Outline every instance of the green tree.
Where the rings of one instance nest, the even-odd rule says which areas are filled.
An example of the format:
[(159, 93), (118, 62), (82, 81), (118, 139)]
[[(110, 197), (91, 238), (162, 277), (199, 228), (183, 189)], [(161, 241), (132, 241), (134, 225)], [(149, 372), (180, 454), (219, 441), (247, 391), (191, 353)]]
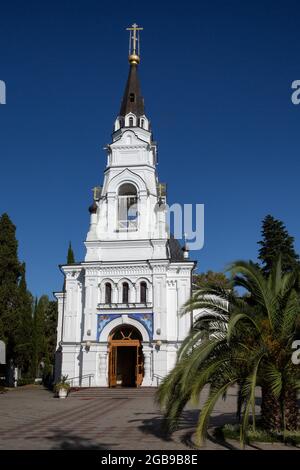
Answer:
[(53, 380), (53, 374), (54, 368), (56, 347), (57, 331), (57, 314), (58, 316), (57, 307), (57, 302), (53, 301), (49, 301), (45, 314), (45, 330), (46, 344), (45, 365), (43, 373), (43, 381), (44, 385), (48, 386), (52, 386)]
[(231, 289), (232, 286), (230, 281), (223, 272), (214, 272), (210, 270), (205, 273), (195, 274), (193, 277), (193, 286), (196, 287), (201, 287), (209, 285), (218, 285), (221, 287)]
[(73, 250), (71, 244), (71, 242), (69, 242), (69, 244), (67, 256), (67, 264), (71, 264), (75, 263), (75, 259)]
[(265, 275), (269, 275), (271, 271), (273, 263), (275, 262), (280, 254), (282, 259), (282, 268), (283, 272), (287, 272), (292, 271), (295, 267), (299, 267), (299, 257), (294, 248), (294, 238), (290, 236), (285, 226), (282, 221), (276, 219), (270, 215), (267, 215), (262, 222), (262, 228), (261, 232), (262, 236), (262, 240), (258, 242), (260, 246), (258, 259), (262, 262), (262, 268)]
[(55, 301), (50, 301), (47, 295), (42, 295), (39, 300), (36, 299), (34, 311), (33, 342), (33, 349), (32, 372), (35, 376), (41, 371), (40, 366), (42, 361), (44, 364), (43, 377), (47, 376), (48, 383), (53, 369), (56, 346), (57, 309), (57, 305)]
[(20, 318), (20, 326), (17, 331), (16, 338), (16, 363), (22, 370), (23, 374), (27, 374), (29, 371), (31, 366), (33, 350), (33, 299), (31, 293), (27, 289), (25, 270), (25, 262), (22, 266), (22, 272), (18, 292), (18, 314)]
[(35, 377), (39, 371), (39, 367), (41, 362), (48, 362), (48, 353), (46, 335), (46, 313), (49, 303), (48, 296), (44, 295), (38, 300), (36, 299), (34, 311), (33, 328), (33, 351), (32, 372)]
[(15, 236), (16, 228), (6, 213), (0, 217), (0, 337), (6, 342), (7, 350), (7, 356), (8, 360), (16, 361), (18, 355), (17, 351), (18, 335), (21, 325), (21, 317), (18, 310), (19, 302), (18, 296), (19, 292), (19, 281), (22, 274), (22, 266), (18, 259), (18, 243)]
[(282, 273), (280, 257), (267, 279), (253, 262), (238, 261), (231, 266), (232, 281), (235, 287), (243, 287), (248, 295), (239, 298), (233, 291), (218, 286), (198, 289), (186, 306), (186, 312), (200, 308), (203, 313), (199, 315), (192, 330), (182, 345), (175, 368), (169, 373), (158, 390), (157, 400), (165, 410), (165, 422), (168, 430), (174, 430), (187, 402), (192, 399), (199, 403), (199, 397), (205, 386), (209, 384), (209, 393), (200, 413), (197, 429), (197, 442), (202, 443), (205, 438), (210, 416), (218, 399), (225, 396), (229, 387), (235, 385), (239, 387), (237, 410), (241, 417), (240, 436), (242, 445), (246, 441), (250, 412), (255, 426), (255, 387), (260, 386), (262, 390), (261, 425), (268, 431), (282, 432), (296, 429), (298, 421), (297, 391), (300, 386), (300, 369), (291, 361), (292, 346), (299, 317), (300, 308), (298, 292), (299, 284), (299, 272)]
[(36, 296), (34, 303), (33, 314), (33, 319), (32, 340), (32, 356), (30, 368), (31, 376), (35, 378), (37, 374), (38, 360), (37, 338), (37, 315), (36, 317), (37, 310), (38, 300)]
[(49, 359), (51, 365), (54, 365), (54, 358), (56, 349), (57, 329), (57, 314), (58, 316), (57, 307), (57, 301), (49, 301), (46, 311), (45, 320), (45, 330), (47, 349), (47, 355)]

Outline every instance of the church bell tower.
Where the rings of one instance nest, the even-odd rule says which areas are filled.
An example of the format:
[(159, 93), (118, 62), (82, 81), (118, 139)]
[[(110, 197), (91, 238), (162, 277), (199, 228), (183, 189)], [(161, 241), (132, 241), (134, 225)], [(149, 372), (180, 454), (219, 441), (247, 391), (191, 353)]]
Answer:
[(165, 213), (161, 206), (166, 203), (165, 185), (159, 183), (156, 169), (157, 161), (157, 147), (152, 137), (151, 124), (145, 113), (144, 101), (138, 75), (138, 68), (140, 60), (139, 51), (139, 31), (143, 29), (134, 24), (130, 29), (129, 72), (119, 113), (114, 123), (112, 138), (112, 143), (106, 146), (107, 162), (104, 178), (103, 187), (95, 188), (94, 195), (94, 202), (90, 208), (91, 216), (90, 228), (86, 243), (87, 250), (86, 261), (104, 261), (138, 259), (167, 258), (167, 236)]
[(178, 348), (190, 328), (190, 316), (180, 316), (181, 307), (191, 294), (191, 274), (195, 264), (184, 255), (179, 242), (170, 236), (167, 221), (166, 185), (160, 182), (157, 173), (157, 144), (153, 140), (150, 120), (146, 114), (138, 73), (140, 58), (140, 27), (134, 23), (129, 29), (129, 72), (119, 112), (114, 123), (111, 143), (106, 146), (106, 166), (102, 185), (94, 188), (93, 202), (89, 208), (90, 224), (85, 244), (87, 254), (81, 263), (61, 266), (65, 279), (65, 291), (56, 294), (59, 306), (58, 333), (58, 348), (61, 360), (61, 372), (75, 378), (76, 385), (85, 386), (86, 377), (96, 386), (157, 386), (175, 362)]

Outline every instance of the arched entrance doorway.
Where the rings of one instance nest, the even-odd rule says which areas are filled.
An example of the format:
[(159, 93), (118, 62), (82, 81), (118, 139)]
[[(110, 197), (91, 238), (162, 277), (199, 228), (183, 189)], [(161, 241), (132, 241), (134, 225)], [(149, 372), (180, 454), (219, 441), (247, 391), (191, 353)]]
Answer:
[(144, 359), (142, 349), (142, 337), (139, 331), (133, 326), (124, 324), (119, 326), (112, 331), (109, 337), (109, 386), (112, 387), (120, 386), (127, 387), (140, 387), (142, 382), (144, 371)]

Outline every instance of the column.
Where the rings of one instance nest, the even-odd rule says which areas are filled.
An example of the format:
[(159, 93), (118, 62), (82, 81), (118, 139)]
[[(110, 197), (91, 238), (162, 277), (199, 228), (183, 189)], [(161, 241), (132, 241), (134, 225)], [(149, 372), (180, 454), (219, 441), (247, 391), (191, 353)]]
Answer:
[(99, 354), (99, 385), (102, 386), (107, 386), (107, 365), (108, 355), (107, 351), (101, 351)]
[(166, 285), (167, 283), (167, 323), (166, 327), (167, 333), (167, 339), (170, 341), (176, 341), (178, 333), (178, 316), (177, 293), (177, 281), (173, 279), (168, 279)]
[(144, 346), (143, 350), (144, 358), (144, 376), (142, 384), (142, 386), (151, 386), (152, 384), (151, 358), (152, 354), (151, 350), (147, 350)]
[(115, 233), (116, 227), (116, 222), (118, 215), (118, 211), (116, 195), (113, 193), (108, 193), (107, 196), (107, 239), (110, 239), (115, 238), (116, 232)]
[(84, 318), (84, 322), (83, 341), (93, 341), (96, 339), (97, 321), (97, 314), (98, 286), (97, 269), (87, 269), (85, 279), (85, 297)]

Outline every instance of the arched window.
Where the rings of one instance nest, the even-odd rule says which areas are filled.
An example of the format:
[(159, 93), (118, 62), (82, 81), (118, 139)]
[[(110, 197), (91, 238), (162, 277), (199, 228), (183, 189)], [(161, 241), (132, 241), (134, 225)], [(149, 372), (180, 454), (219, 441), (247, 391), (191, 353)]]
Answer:
[(129, 284), (126, 282), (124, 282), (122, 286), (122, 303), (128, 303), (129, 301)]
[(110, 283), (106, 283), (105, 286), (105, 304), (111, 304), (112, 300), (112, 287)]
[(140, 127), (143, 128), (144, 128), (144, 119), (141, 119), (140, 122)]
[(118, 326), (112, 333), (110, 337), (110, 340), (138, 340), (142, 341), (142, 337), (141, 333), (134, 327), (129, 325), (124, 325)]
[(133, 127), (134, 125), (134, 121), (133, 117), (130, 117), (129, 120), (129, 127)]
[(119, 188), (118, 197), (118, 229), (122, 231), (126, 231), (137, 230), (138, 221), (137, 198), (137, 191), (135, 186), (129, 183), (125, 183)]
[(132, 143), (132, 136), (130, 135), (126, 135), (126, 144), (127, 144), (131, 145)]
[(142, 303), (146, 303), (147, 301), (147, 283), (143, 281), (140, 285), (140, 302)]

